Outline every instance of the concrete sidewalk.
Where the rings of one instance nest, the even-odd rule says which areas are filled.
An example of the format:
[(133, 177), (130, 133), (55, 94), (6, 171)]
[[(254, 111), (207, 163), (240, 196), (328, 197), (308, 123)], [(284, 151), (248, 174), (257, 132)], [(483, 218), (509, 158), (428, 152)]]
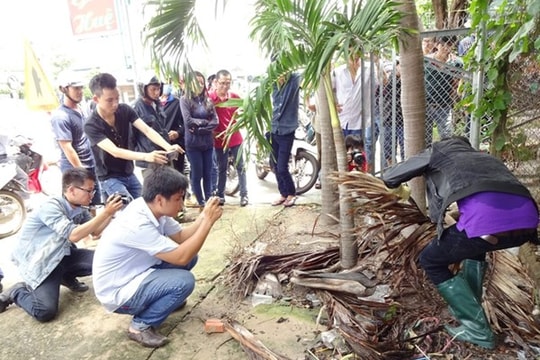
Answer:
[[(265, 230), (267, 222), (281, 207), (269, 207), (270, 199), (265, 199), (264, 203), (252, 204), (242, 208), (237, 205), (239, 199), (231, 199), (224, 207), (223, 218), (217, 223), (199, 254), (199, 262), (194, 271), (197, 281), (197, 285), (185, 308), (171, 315), (158, 331), (172, 340), (165, 347), (158, 349), (147, 349), (128, 339), (125, 333), (130, 321), (130, 316), (107, 313), (94, 296), (93, 289), (85, 293), (74, 293), (64, 288), (61, 289), (59, 316), (53, 321), (48, 323), (39, 323), (15, 305), (10, 306), (0, 317), (2, 324), (0, 331), (0, 359), (142, 359), (246, 359), (247, 357), (239, 345), (227, 332), (220, 334), (205, 334), (204, 329), (204, 321), (209, 318), (221, 318), (227, 314), (227, 307), (231, 306), (225, 298), (219, 276), (223, 271), (228, 263), (227, 257), (235, 246), (245, 246), (253, 242), (261, 232)], [(6, 270), (5, 288), (17, 281)], [(298, 203), (309, 202), (320, 195), (317, 191), (315, 195), (300, 199)], [(8, 256), (3, 243), (1, 259), (5, 260)], [(89, 277), (80, 279), (91, 286), (93, 280)], [(189, 209), (189, 215), (197, 215), (198, 209)], [(295, 343), (299, 340), (291, 336), (291, 341)], [(301, 346), (292, 344), (302, 350)]]

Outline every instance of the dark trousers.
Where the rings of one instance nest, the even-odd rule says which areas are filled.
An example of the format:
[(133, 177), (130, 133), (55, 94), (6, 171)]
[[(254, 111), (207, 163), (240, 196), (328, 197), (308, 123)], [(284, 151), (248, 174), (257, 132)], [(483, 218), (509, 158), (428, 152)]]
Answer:
[(70, 255), (64, 257), (60, 263), (55, 269), (37, 288), (33, 290), (28, 287), (17, 289), (13, 295), (15, 303), (38, 321), (43, 322), (52, 320), (58, 312), (60, 286), (63, 280), (68, 281), (80, 276), (88, 276), (92, 274), (92, 266), (94, 251), (86, 249), (79, 249), (72, 246)]
[(272, 158), (275, 162), (275, 173), (280, 194), (284, 197), (296, 195), (296, 188), (289, 170), (289, 161), (294, 140), (294, 132), (290, 134), (284, 135), (271, 134)]
[(480, 261), (484, 261), (487, 252), (520, 246), (528, 241), (536, 241), (536, 229), (531, 229), (527, 231), (506, 232), (509, 234), (499, 235), (496, 236), (496, 244), (493, 244), (479, 237), (468, 238), (464, 231), (459, 231), (454, 224), (445, 230), (440, 239), (435, 238), (427, 245), (421, 253), (419, 261), (421, 266), (426, 272), (429, 279), (436, 285), (452, 278), (454, 275), (449, 269), (449, 265), (460, 262), (465, 259), (470, 259)]

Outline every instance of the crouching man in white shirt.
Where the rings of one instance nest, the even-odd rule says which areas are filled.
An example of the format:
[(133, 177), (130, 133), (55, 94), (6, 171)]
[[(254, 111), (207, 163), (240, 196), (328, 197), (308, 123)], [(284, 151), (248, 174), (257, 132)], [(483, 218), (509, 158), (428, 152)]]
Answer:
[(156, 348), (165, 345), (169, 339), (156, 332), (156, 328), (162, 324), (171, 313), (183, 305), (195, 287), (195, 278), (190, 271), (197, 263), (197, 254), (204, 243), (213, 225), (223, 214), (217, 197), (210, 198), (203, 210), (195, 222), (183, 228), (174, 218), (183, 207), (183, 201), (189, 181), (186, 177), (171, 167), (159, 166), (145, 173), (142, 196), (131, 202), (117, 217), (104, 232), (94, 255), (93, 272), (93, 280), (96, 296), (109, 312), (133, 315), (127, 334), (129, 339), (133, 340), (146, 347)]

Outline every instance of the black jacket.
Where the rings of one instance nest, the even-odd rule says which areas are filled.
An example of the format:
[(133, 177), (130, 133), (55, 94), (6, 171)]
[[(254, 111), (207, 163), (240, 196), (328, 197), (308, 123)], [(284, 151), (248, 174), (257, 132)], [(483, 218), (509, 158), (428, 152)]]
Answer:
[(396, 188), (402, 183), (421, 175), (425, 176), (429, 208), (429, 216), (433, 222), (437, 222), (437, 229), (440, 238), (443, 230), (443, 223), (446, 209), (451, 203), (476, 193), (487, 191), (508, 193), (532, 198), (531, 194), (500, 160), (488, 154), (476, 150), (464, 139), (457, 137), (434, 143), (432, 147), (386, 170), (383, 175), (383, 180), (389, 188)]
[[(138, 115), (148, 126), (152, 128), (166, 140), (168, 140), (168, 131), (165, 127), (165, 116), (161, 108), (157, 102), (155, 104), (155, 108), (151, 105), (146, 104), (140, 96), (134, 104), (133, 107), (135, 111)], [(148, 153), (157, 150), (163, 150), (137, 129), (133, 127), (134, 137), (134, 144), (132, 145), (135, 151)], [(148, 166), (148, 162), (137, 160), (136, 165), (140, 167), (147, 168)]]

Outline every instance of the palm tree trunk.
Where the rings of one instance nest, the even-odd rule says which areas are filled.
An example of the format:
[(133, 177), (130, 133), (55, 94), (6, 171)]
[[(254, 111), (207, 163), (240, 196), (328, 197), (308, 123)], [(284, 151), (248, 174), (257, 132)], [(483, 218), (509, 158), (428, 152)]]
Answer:
[(324, 84), (324, 80), (322, 80), (318, 88), (317, 95), (317, 120), (319, 124), (319, 128), (321, 135), (321, 149), (325, 149), (321, 153), (321, 171), (320, 175), (321, 187), (321, 224), (326, 225), (336, 224), (339, 214), (339, 205), (338, 186), (332, 181), (328, 181), (329, 175), (337, 170), (336, 150), (333, 137), (328, 98), (327, 99)]
[[(425, 142), (424, 138), (425, 130), (425, 105), (424, 72), (423, 57), (420, 38), (417, 34), (404, 35), (400, 39), (400, 60), (402, 83), (401, 99), (404, 122), (405, 154), (407, 158), (420, 152), (425, 148)], [(404, 0), (401, 5), (400, 9), (404, 15), (402, 19), (402, 27), (410, 29), (419, 29), (417, 12), (415, 4), (413, 0)], [(410, 181), (411, 194), (413, 198), (422, 212), (426, 213), (425, 184), (423, 177), (418, 177)]]
[[(340, 263), (342, 268), (347, 269), (354, 267), (357, 263), (358, 255), (358, 251), (356, 239), (354, 232), (354, 218), (349, 200), (347, 196), (347, 185), (342, 184), (338, 185), (339, 193), (339, 214), (341, 235), (340, 236)], [(335, 99), (332, 89), (329, 71), (323, 78), (325, 89), (327, 100), (328, 98), (331, 123), (331, 127), (335, 148), (338, 171), (343, 172), (348, 171), (347, 160), (343, 134), (335, 105)], [(323, 152), (327, 149), (323, 148)]]
[[(447, 0), (432, 0), (432, 5), (435, 17), (435, 25), (436, 29), (443, 29), (447, 27), (446, 24), (447, 26), (448, 9)], [(416, 9), (415, 12), (416, 14)]]

